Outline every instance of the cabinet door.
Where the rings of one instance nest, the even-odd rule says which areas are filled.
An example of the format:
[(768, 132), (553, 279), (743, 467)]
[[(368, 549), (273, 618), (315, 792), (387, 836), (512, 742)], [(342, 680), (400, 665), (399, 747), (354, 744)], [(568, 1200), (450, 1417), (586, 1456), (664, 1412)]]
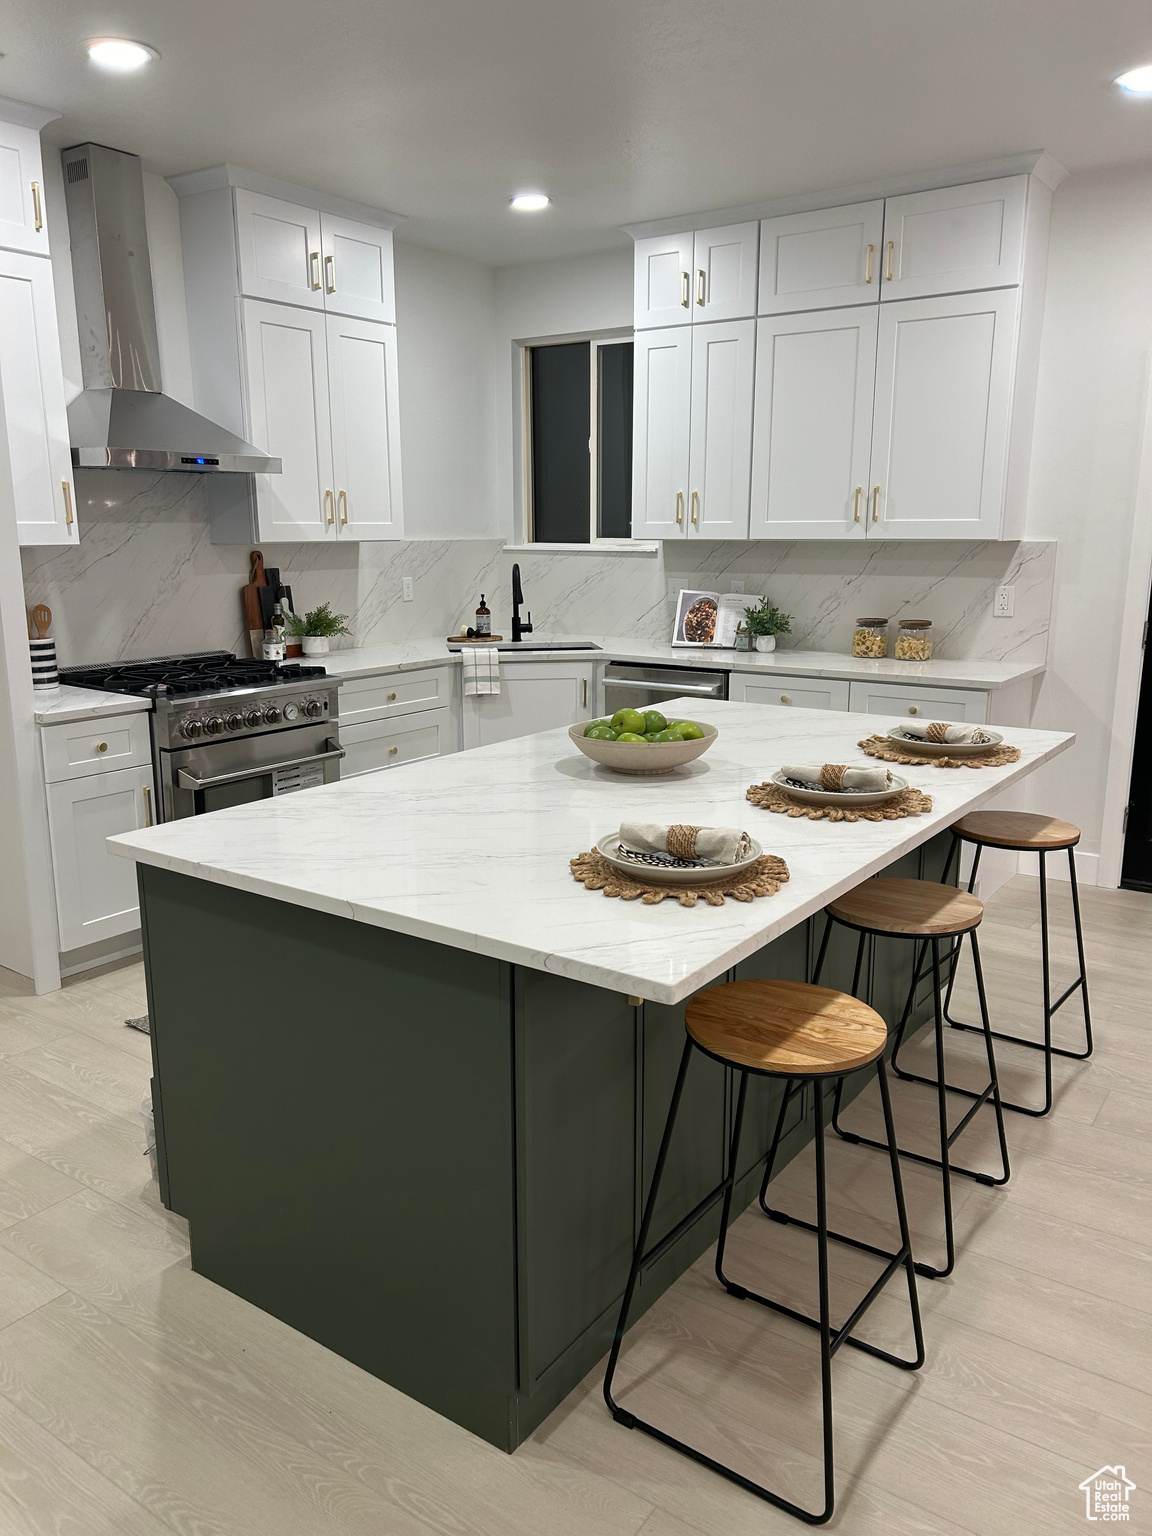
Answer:
[(458, 669), (452, 666), (439, 666), (425, 670), (388, 673), (345, 679), (340, 690), (339, 702), (341, 735), (349, 725), (432, 710), (439, 706), (450, 707), (453, 697), (453, 676)]
[(849, 707), (852, 712), (882, 716), (893, 722), (903, 716), (950, 722), (983, 724), (988, 719), (988, 695), (986, 691), (943, 688), (913, 684), (852, 682)]
[(148, 765), (58, 782), (48, 786), (48, 804), (56, 893), (60, 948), (65, 952), (139, 928), (136, 866), (132, 861), (110, 855), (105, 839), (151, 825), (152, 768)]
[(368, 540), (401, 538), (403, 533), (395, 327), (374, 322), (330, 315), (325, 319), (332, 432), (333, 479), (336, 493), (337, 532), (340, 538)]
[(49, 252), (47, 224), (44, 209), (44, 187), (39, 133), (33, 129), (0, 121), (0, 247), (43, 255)]
[(751, 319), (696, 326), (692, 339), (689, 537), (747, 539), (748, 533), (754, 381), (755, 321)]
[(634, 359), (633, 500), (632, 531), (635, 538), (676, 538), (684, 536), (688, 525), (689, 455), (692, 402), (692, 332), (683, 328), (639, 333), (635, 336)]
[(756, 539), (855, 539), (864, 538), (871, 444), (878, 307), (859, 307), (758, 320), (752, 489), (749, 537)]
[(694, 264), (691, 314), (695, 322), (731, 320), (755, 316), (756, 310), (759, 228), (756, 221), (696, 231), (693, 240)]
[(634, 324), (637, 329), (690, 324), (692, 317), (693, 234), (689, 232), (677, 235), (653, 237), (639, 240), (634, 245)]
[(849, 706), (849, 684), (846, 680), (812, 678), (785, 675), (755, 676), (748, 674), (731, 674), (728, 697), (732, 700), (777, 706), (846, 711)]
[(1027, 178), (1026, 174), (888, 199), (885, 204), (883, 281), (881, 296), (884, 301), (977, 290), (1017, 284), (1021, 281)]
[(502, 665), (501, 691), (499, 695), (465, 696), (463, 703), (463, 745), (467, 748), (486, 745), (573, 724), (590, 714), (595, 694), (592, 664), (514, 663)]
[(321, 218), (324, 300), (327, 312), (390, 323), (395, 323), (393, 256), (392, 234), (389, 230), (323, 213)]
[(341, 780), (446, 754), (456, 750), (456, 723), (451, 709), (443, 707), (393, 719), (385, 719), (340, 727), (340, 744), (347, 754), (341, 765)]
[(851, 205), (766, 219), (761, 222), (759, 292), (759, 314), (778, 314), (879, 301), (884, 208), (883, 199)]
[(51, 266), (43, 257), (0, 251), (0, 366), (19, 543), (29, 545), (76, 544), (79, 536), (75, 519), (71, 456)]
[(248, 297), (276, 301), (319, 310), (325, 306), (321, 271), (321, 223), (318, 211), (241, 189), (234, 190), (241, 293)]
[(335, 535), (335, 501), (332, 462), (330, 413), (324, 316), (292, 307), (242, 300), (248, 413), (251, 439), (282, 460), (282, 474), (257, 474), (258, 538), (291, 541), (318, 540)]
[(1018, 310), (1018, 289), (1006, 289), (978, 294), (917, 300), (880, 308), (868, 536), (929, 539), (996, 539), (1000, 536), (1006, 476)]

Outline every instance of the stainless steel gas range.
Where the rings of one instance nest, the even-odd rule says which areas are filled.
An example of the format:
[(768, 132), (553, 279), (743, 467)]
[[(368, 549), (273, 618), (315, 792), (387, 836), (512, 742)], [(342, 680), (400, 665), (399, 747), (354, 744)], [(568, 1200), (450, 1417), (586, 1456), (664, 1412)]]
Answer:
[(148, 698), (151, 702), (151, 740), (159, 820), (178, 819), (339, 780), (339, 762), (345, 755), (339, 744), (338, 680), (327, 676), (322, 666), (245, 660), (223, 651), (60, 669), (61, 683)]

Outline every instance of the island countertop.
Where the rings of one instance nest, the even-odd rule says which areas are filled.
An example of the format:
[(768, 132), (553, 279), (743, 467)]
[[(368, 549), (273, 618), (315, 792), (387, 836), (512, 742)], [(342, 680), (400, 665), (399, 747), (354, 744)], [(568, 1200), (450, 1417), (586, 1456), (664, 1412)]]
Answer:
[[(705, 717), (719, 727), (719, 740), (705, 756), (671, 776), (625, 777), (601, 768), (576, 751), (564, 728), (262, 801), (111, 838), (109, 851), (146, 864), (663, 1003), (678, 1002), (769, 942), (1075, 743), (1073, 734), (1011, 727), (1005, 738), (1023, 751), (1019, 763), (1001, 768), (900, 767), (896, 770), (934, 799), (931, 813), (893, 821), (834, 823), (767, 813), (745, 800), (747, 786), (766, 780), (783, 762), (867, 762), (857, 742), (888, 725), (884, 717), (709, 700)], [(568, 861), (627, 818), (743, 827), (788, 864), (791, 880), (773, 897), (685, 909), (672, 898), (653, 906), (606, 897), (573, 881)]]

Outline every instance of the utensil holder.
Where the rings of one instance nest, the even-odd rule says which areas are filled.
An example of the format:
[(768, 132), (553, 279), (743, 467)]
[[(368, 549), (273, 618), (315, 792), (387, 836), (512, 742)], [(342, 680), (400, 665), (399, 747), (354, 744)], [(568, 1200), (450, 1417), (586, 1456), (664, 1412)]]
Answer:
[(45, 691), (59, 689), (59, 678), (57, 664), (56, 643), (53, 638), (29, 640), (29, 649), (34, 691)]

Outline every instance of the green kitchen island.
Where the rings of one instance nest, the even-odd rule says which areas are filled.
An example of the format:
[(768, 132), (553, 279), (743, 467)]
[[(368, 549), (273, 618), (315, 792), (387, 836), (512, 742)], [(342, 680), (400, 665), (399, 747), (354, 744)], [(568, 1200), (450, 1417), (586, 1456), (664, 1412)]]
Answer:
[[(154, 1095), (162, 1198), (189, 1222), (194, 1269), (496, 1445), (512, 1451), (607, 1352), (683, 1041), (683, 1003), (704, 985), (741, 976), (805, 977), (811, 963), (816, 916), (828, 900), (877, 872), (940, 878), (949, 824), (1073, 743), (1062, 733), (1014, 730), (1020, 763), (983, 771), (903, 770), (935, 800), (931, 814), (895, 821), (830, 824), (769, 814), (746, 803), (745, 790), (787, 761), (853, 761), (859, 739), (883, 723), (868, 717), (710, 701), (719, 741), (703, 759), (666, 778), (624, 778), (591, 764), (559, 730), (125, 835), (108, 846), (138, 863), (154, 1062)], [(788, 863), (792, 878), (774, 897), (720, 907), (626, 904), (574, 883), (567, 861), (628, 817), (745, 827)], [(670, 1231), (720, 1179), (733, 1095), (726, 1071), (694, 1060), (656, 1225)], [(718, 1199), (643, 1276), (636, 1316), (716, 1239)], [(867, 957), (866, 980), (872, 1003), (891, 1019), (910, 982), (911, 944), (879, 941)], [(741, 1149), (737, 1211), (756, 1195), (777, 1089), (757, 1080)], [(810, 1105), (796, 1101), (781, 1163), (810, 1139)], [(834, 937), (825, 982), (848, 986), (853, 945)]]

